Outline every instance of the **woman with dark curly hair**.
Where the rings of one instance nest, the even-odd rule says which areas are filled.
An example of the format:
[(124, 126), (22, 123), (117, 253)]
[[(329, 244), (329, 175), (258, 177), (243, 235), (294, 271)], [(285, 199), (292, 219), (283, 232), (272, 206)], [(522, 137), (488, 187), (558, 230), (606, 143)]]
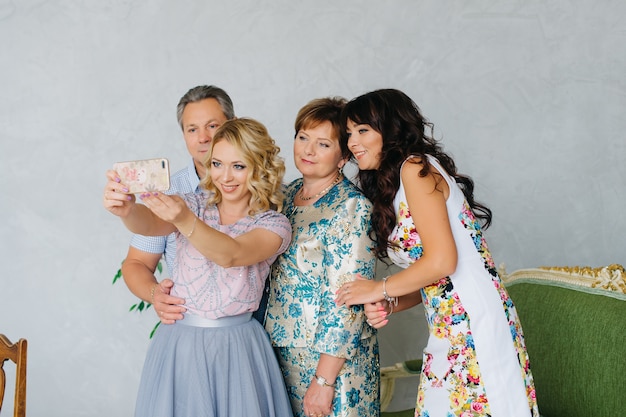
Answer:
[(423, 366), (418, 392), (415, 416), (425, 417), (472, 416), (515, 417), (538, 416), (534, 385), (521, 327), (515, 308), (498, 275), (482, 231), (491, 222), (492, 212), (474, 199), (472, 179), (458, 173), (454, 161), (432, 136), (433, 125), (423, 117), (417, 105), (405, 94), (398, 90), (386, 89), (368, 93), (349, 101), (343, 112), (345, 127), (342, 143), (358, 162), (361, 188), (373, 204), (372, 231), (377, 243), (376, 253), (379, 259), (389, 259), (404, 269), (379, 281), (358, 280), (344, 284), (337, 294), (337, 304), (344, 305), (365, 304), (369, 324), (376, 329), (386, 325), (392, 312), (409, 308), (423, 301), (430, 334), (423, 356)]

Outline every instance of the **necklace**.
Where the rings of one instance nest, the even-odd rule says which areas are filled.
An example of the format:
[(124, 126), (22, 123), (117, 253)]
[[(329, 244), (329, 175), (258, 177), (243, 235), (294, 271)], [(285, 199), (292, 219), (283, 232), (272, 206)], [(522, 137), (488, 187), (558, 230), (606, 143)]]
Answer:
[(340, 182), (341, 178), (341, 173), (338, 173), (336, 177), (331, 184), (321, 191), (313, 196), (305, 197), (303, 195), (303, 188), (301, 187), (298, 193), (298, 198), (303, 201), (308, 201), (314, 199), (316, 199), (327, 193), (333, 186)]

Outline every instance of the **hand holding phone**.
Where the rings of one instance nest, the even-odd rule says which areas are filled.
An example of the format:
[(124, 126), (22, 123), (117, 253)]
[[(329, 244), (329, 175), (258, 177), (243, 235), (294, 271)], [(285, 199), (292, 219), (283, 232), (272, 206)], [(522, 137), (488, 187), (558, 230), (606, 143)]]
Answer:
[(170, 180), (169, 163), (166, 158), (154, 158), (156, 159), (136, 160), (132, 161), (118, 162), (114, 164), (113, 168), (119, 175), (122, 183), (128, 187), (129, 193), (156, 192), (160, 192), (168, 190), (170, 186)]

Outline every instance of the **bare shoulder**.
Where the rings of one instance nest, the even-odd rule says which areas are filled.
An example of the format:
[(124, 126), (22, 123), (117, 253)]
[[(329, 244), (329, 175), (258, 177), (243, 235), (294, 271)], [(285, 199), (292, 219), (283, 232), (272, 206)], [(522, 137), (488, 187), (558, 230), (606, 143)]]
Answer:
[(407, 158), (401, 169), (401, 173), (403, 180), (408, 177), (419, 174), (419, 173), (424, 167), (423, 158), (420, 156), (413, 156), (408, 158)]
[(424, 168), (423, 158), (417, 156), (409, 159), (404, 164), (401, 170), (401, 175), (402, 181), (407, 191), (410, 189), (420, 193), (432, 193), (435, 191), (442, 193), (447, 199), (448, 189), (446, 181), (438, 171), (431, 165), (426, 175), (422, 175), (422, 171)]

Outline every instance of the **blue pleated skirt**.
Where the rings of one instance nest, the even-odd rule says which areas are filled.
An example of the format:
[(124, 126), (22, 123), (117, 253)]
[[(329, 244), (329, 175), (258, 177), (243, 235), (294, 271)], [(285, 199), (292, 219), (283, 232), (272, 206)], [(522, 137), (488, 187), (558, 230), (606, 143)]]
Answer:
[(207, 320), (191, 315), (173, 325), (159, 325), (148, 350), (141, 378), (134, 417), (293, 417), (281, 372), (267, 334), (257, 320), (251, 320), (251, 314), (214, 320)]

